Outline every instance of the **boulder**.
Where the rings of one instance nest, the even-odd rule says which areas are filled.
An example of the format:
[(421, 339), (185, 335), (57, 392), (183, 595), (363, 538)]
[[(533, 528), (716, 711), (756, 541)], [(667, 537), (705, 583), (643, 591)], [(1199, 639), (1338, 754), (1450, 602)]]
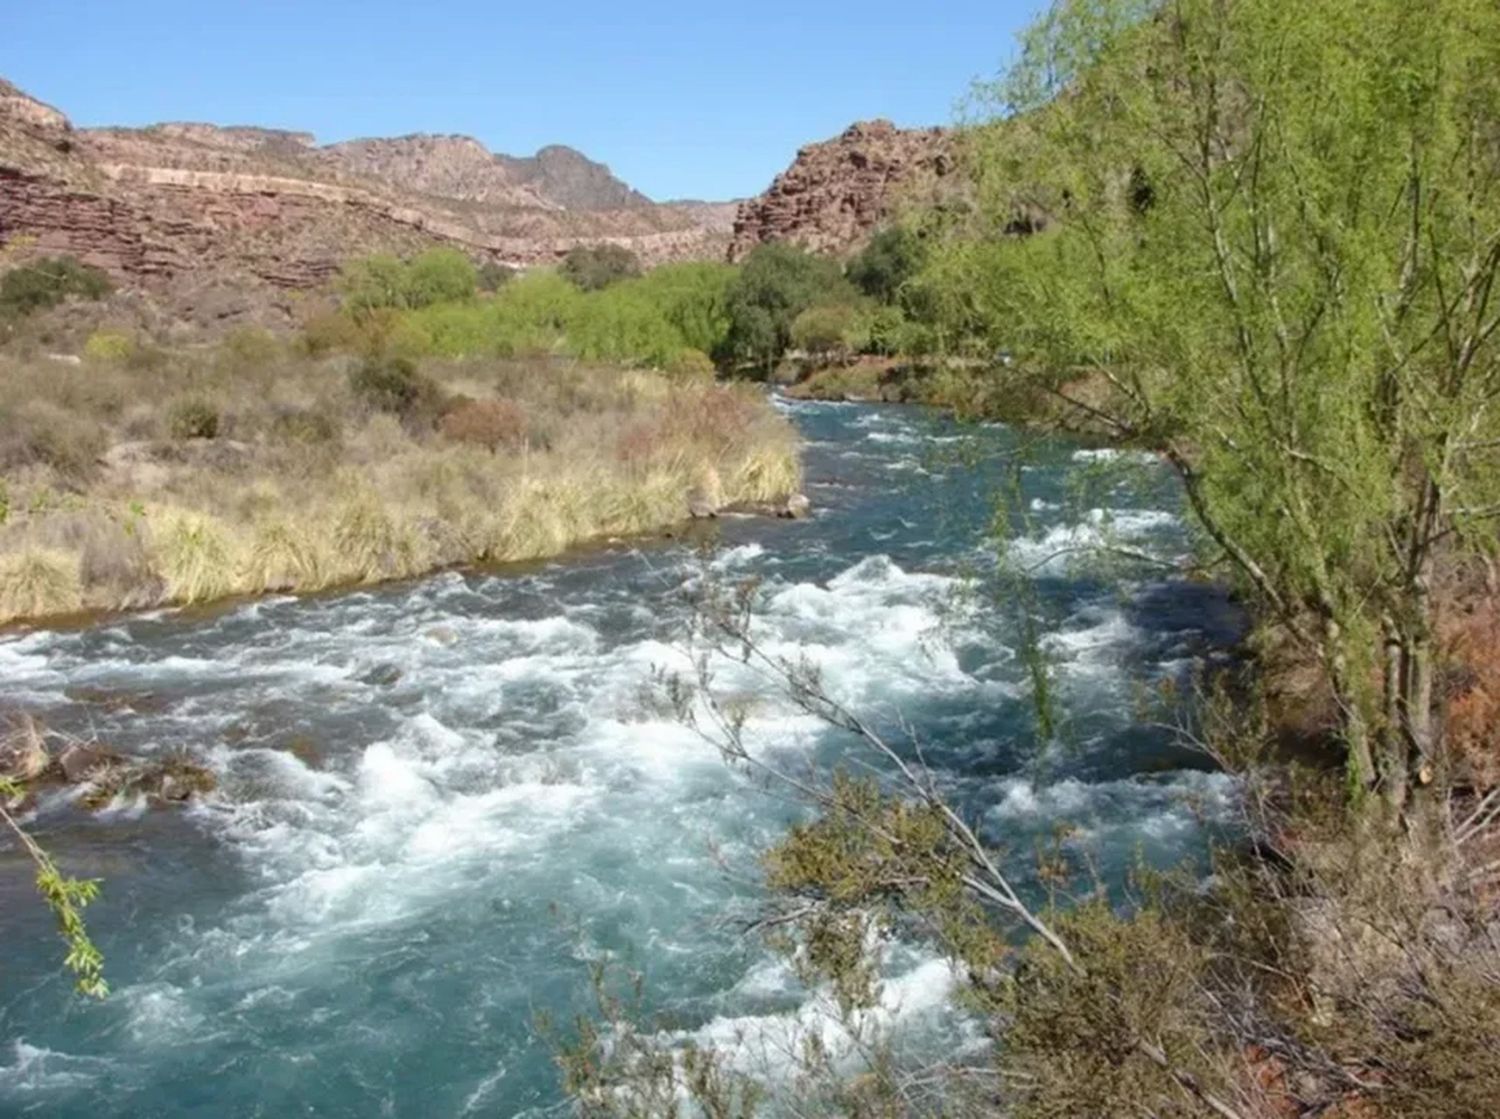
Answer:
[(67, 782), (75, 784), (90, 780), (101, 772), (115, 766), (120, 760), (118, 756), (101, 747), (80, 742), (71, 742), (57, 758), (58, 766)]
[(805, 494), (795, 493), (788, 498), (779, 514), (782, 517), (790, 519), (805, 519), (811, 515), (811, 501)]

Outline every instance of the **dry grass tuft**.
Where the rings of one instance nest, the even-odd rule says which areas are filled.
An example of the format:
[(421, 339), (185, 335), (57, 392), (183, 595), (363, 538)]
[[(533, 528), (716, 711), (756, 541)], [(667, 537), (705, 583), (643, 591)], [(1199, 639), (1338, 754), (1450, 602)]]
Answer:
[(18, 553), (0, 556), (0, 622), (33, 617), (66, 614), (79, 610), (83, 600), (78, 557), (58, 550), (29, 549)]

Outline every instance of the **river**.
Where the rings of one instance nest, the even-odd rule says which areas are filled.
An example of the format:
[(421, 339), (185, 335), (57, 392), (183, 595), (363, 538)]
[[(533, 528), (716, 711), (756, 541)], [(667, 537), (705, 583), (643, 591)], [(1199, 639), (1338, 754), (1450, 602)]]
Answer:
[[(806, 438), (810, 520), (721, 519), (718, 550), (705, 560), (689, 542), (612, 547), (517, 571), (450, 573), (367, 591), (131, 616), (84, 629), (0, 637), (0, 703), (34, 712), (52, 726), (144, 754), (188, 748), (209, 759), (219, 793), (181, 812), (120, 803), (93, 817), (54, 797), (30, 824), (69, 869), (105, 880), (89, 918), (114, 994), (99, 1005), (72, 996), (56, 938), (15, 849), (0, 850), (0, 1115), (79, 1116), (542, 1116), (562, 1113), (549, 1048), (534, 1029), (538, 1011), (562, 1018), (589, 1005), (589, 962), (608, 959), (644, 972), (649, 1005), (669, 1012), (682, 1036), (722, 1044), (742, 1067), (772, 1077), (777, 1038), (817, 1024), (819, 1000), (757, 942), (723, 928), (723, 916), (754, 906), (754, 861), (800, 810), (731, 770), (642, 691), (654, 668), (682, 664), (683, 585), (704, 576), (763, 579), (762, 639), (773, 652), (808, 654), (838, 697), (890, 728), (907, 719), (948, 792), (1014, 851), (1017, 877), (1028, 880), (1026, 851), (1065, 822), (1112, 878), (1139, 856), (1164, 865), (1194, 854), (1231, 799), (1229, 780), (1137, 718), (1140, 695), (1230, 646), (1241, 623), (1220, 589), (1156, 574), (1079, 574), (1059, 551), (1102, 534), (1164, 559), (1188, 548), (1176, 486), (1149, 462), (1081, 511), (1069, 498), (1070, 471), (1105, 454), (1052, 441), (1015, 464), (1016, 437), (1003, 427), (964, 427), (916, 408), (785, 403)], [(1031, 571), (1028, 607), (1041, 621), (1061, 719), (1056, 740), (1039, 747), (1013, 599), (991, 596), (993, 497), (1004, 491), (1035, 527), (1004, 550)], [(893, 1035), (947, 1048), (975, 1040), (944, 1000), (953, 979), (940, 959), (914, 945), (896, 947), (881, 1008)], [(750, 710), (752, 748), (786, 759), (836, 760), (850, 744), (769, 696)]]

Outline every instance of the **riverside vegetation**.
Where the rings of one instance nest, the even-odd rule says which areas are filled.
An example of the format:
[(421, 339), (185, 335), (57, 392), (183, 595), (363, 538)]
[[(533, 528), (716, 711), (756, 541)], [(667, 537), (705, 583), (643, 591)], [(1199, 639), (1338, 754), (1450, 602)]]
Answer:
[[(709, 507), (783, 500), (799, 486), (798, 452), (790, 429), (753, 391), (714, 384), (706, 361), (674, 361), (668, 373), (601, 364), (632, 353), (644, 367), (661, 354), (635, 336), (560, 352), (558, 306), (585, 296), (554, 274), (515, 280), (504, 289), (515, 303), (476, 302), (473, 266), (455, 254), (434, 253), (412, 262), (366, 260), (349, 268), (344, 310), (312, 321), (291, 341), (246, 327), (208, 345), (164, 347), (133, 331), (97, 329), (72, 362), (39, 352), (34, 329), (0, 359), (7, 400), (0, 410), (0, 621), (212, 599), (275, 590), (306, 590), (408, 576), (457, 563), (510, 561), (548, 556), (586, 538), (657, 531), (687, 516), (690, 494)], [(454, 341), (455, 321), (487, 312), (506, 318), (513, 304), (525, 308), (524, 344), (462, 347)], [(699, 307), (687, 298), (669, 305), (691, 340)], [(641, 280), (674, 292), (692, 273)]]

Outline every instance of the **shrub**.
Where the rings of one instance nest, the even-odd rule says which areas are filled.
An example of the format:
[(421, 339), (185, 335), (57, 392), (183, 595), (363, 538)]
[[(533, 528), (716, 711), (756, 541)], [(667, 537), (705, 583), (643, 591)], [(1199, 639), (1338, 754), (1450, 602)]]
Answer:
[(112, 282), (102, 270), (84, 264), (69, 255), (39, 259), (31, 264), (12, 269), (0, 277), (0, 313), (7, 312), (22, 315), (56, 305), (71, 295), (91, 300), (102, 299), (113, 290)]
[(338, 286), (342, 294), (345, 308), (357, 314), (380, 309), (405, 307), (406, 266), (402, 260), (393, 254), (375, 254), (346, 264), (341, 273)]
[(46, 400), (25, 401), (0, 415), (0, 468), (7, 472), (29, 466), (40, 465), (51, 468), (70, 482), (83, 482), (93, 474), (107, 441), (105, 429), (89, 416)]
[(263, 328), (244, 326), (231, 330), (223, 339), (219, 346), (221, 364), (235, 371), (254, 369), (268, 365), (277, 359), (280, 353), (280, 346), (275, 336)]
[(374, 410), (406, 418), (414, 418), (429, 410), (435, 410), (440, 391), (434, 382), (420, 373), (412, 361), (400, 356), (368, 357), (350, 373), (351, 389), (361, 401)]
[(117, 330), (100, 330), (92, 333), (86, 341), (83, 350), (84, 356), (93, 361), (110, 362), (122, 362), (131, 357), (136, 349), (136, 341), (134, 336), (128, 332)]
[(846, 355), (852, 350), (859, 348), (857, 333), (859, 313), (855, 307), (847, 305), (826, 305), (812, 307), (800, 313), (792, 323), (790, 334), (791, 343), (811, 356), (824, 360)]
[(486, 262), (477, 269), (476, 280), (478, 290), (489, 293), (493, 293), (501, 289), (515, 277), (517, 270), (494, 262)]
[(514, 401), (506, 399), (464, 400), (449, 409), (440, 420), (440, 432), (447, 438), (453, 441), (481, 446), (492, 451), (504, 446), (518, 446), (526, 440), (528, 429), (528, 420), (524, 409)]
[(212, 439), (218, 436), (220, 428), (220, 414), (215, 406), (201, 397), (189, 397), (179, 401), (172, 406), (168, 418), (168, 431), (172, 438), (181, 440), (190, 439)]
[(716, 373), (716, 367), (708, 354), (700, 350), (688, 348), (678, 351), (666, 365), (666, 372), (676, 379), (689, 380), (712, 380)]
[(78, 558), (57, 550), (29, 549), (20, 553), (0, 556), (0, 623), (11, 619), (40, 617), (71, 612), (80, 608), (82, 601)]
[(153, 527), (151, 549), (155, 565), (162, 575), (170, 600), (189, 604), (210, 601), (232, 593), (236, 588), (235, 578), (238, 567), (231, 543), (222, 530), (220, 523), (211, 517), (188, 513), (173, 513), (159, 519)]
[(578, 246), (567, 252), (559, 272), (581, 290), (588, 292), (599, 291), (621, 280), (639, 276), (640, 270), (638, 258), (629, 250), (616, 244), (603, 244), (592, 246)]
[(285, 441), (313, 445), (333, 444), (340, 440), (340, 426), (336, 418), (320, 409), (294, 408), (280, 413), (273, 422), (272, 431), (279, 438)]
[(335, 352), (355, 352), (361, 349), (365, 336), (359, 327), (349, 315), (333, 311), (325, 311), (308, 318), (296, 340), (297, 348), (310, 357), (320, 357)]
[(473, 262), (461, 252), (450, 248), (433, 248), (418, 255), (407, 265), (403, 293), (405, 307), (416, 308), (430, 306), (438, 303), (471, 299), (477, 290), (478, 276)]

